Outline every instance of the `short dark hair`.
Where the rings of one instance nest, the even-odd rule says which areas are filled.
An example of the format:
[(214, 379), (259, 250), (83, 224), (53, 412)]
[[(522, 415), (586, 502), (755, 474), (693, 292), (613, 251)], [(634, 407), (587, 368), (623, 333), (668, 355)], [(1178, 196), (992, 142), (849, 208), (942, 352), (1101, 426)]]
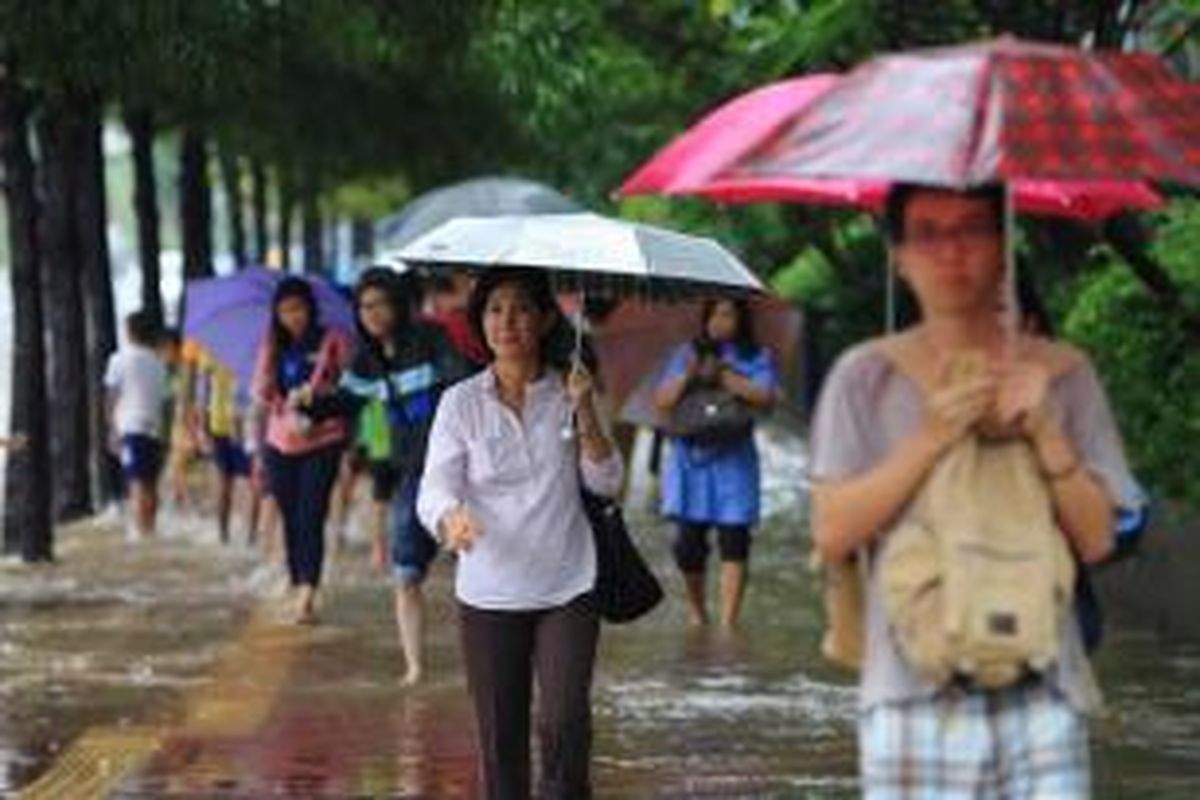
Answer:
[(143, 309), (131, 313), (125, 317), (125, 326), (128, 339), (135, 344), (145, 346), (154, 346), (158, 344), (160, 333), (160, 327), (154, 317), (148, 310)]
[(887, 195), (883, 215), (885, 233), (891, 244), (900, 244), (904, 242), (906, 214), (908, 206), (914, 197), (927, 193), (936, 193), (953, 195), (971, 199), (988, 200), (993, 210), (997, 231), (1003, 232), (1005, 215), (1004, 205), (1005, 197), (1005, 186), (999, 183), (992, 183), (961, 189), (913, 183), (897, 183), (892, 186)]
[[(496, 357), (488, 345), (483, 328), (483, 319), (488, 301), (492, 293), (501, 286), (512, 285), (520, 288), (542, 314), (549, 314), (554, 321), (541, 341), (541, 360), (546, 364), (563, 371), (570, 367), (575, 347), (574, 328), (559, 306), (547, 271), (531, 268), (513, 267), (509, 268), (493, 268), (484, 272), (472, 289), (467, 312), (471, 327), (487, 353), (489, 363)], [(581, 350), (581, 358), (585, 366), (595, 375), (597, 359), (589, 341), (585, 338)]]

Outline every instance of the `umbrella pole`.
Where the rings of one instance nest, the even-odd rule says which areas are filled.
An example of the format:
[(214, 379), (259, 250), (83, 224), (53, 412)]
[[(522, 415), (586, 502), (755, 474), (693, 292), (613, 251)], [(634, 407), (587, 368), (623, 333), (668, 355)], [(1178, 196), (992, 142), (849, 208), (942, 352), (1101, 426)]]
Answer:
[(579, 294), (579, 300), (577, 309), (576, 309), (574, 350), (572, 356), (572, 369), (578, 369), (582, 362), (583, 330), (585, 309), (586, 305), (586, 290), (581, 288)]
[(896, 272), (894, 250), (889, 244), (886, 248), (886, 284), (885, 331), (889, 334), (894, 333), (896, 328)]
[[(574, 345), (571, 360), (571, 371), (579, 370), (582, 365), (583, 330), (584, 320), (584, 312), (586, 304), (586, 290), (581, 288), (579, 292), (578, 305), (575, 313), (574, 328)], [(574, 438), (577, 409), (572, 403), (568, 409), (567, 416), (560, 433), (564, 439)]]
[(1015, 208), (1014, 193), (1011, 182), (1004, 185), (1004, 247), (1005, 271), (1003, 289), (1002, 318), (1001, 322), (1004, 332), (1007, 356), (1010, 360), (1015, 359), (1021, 324), (1021, 312), (1017, 287), (1017, 276)]

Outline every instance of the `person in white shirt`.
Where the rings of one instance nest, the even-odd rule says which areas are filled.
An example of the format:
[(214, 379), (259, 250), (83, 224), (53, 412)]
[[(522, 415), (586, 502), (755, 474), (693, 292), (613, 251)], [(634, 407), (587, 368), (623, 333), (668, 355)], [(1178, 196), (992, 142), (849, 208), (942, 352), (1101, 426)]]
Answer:
[(111, 448), (119, 457), (128, 489), (129, 501), (132, 511), (129, 539), (153, 537), (157, 510), (157, 482), (163, 459), (161, 432), (164, 408), (168, 395), (167, 370), (157, 351), (158, 328), (152, 317), (145, 311), (136, 311), (125, 319), (126, 344), (109, 358), (104, 381), (106, 389)]
[(597, 495), (614, 496), (620, 490), (624, 467), (597, 413), (592, 374), (572, 357), (574, 335), (543, 271), (509, 268), (486, 272), (473, 291), (468, 315), (491, 360), (488, 369), (446, 390), (436, 413), (418, 497), (418, 516), (447, 548), (459, 553), (456, 587), (468, 684), (475, 706), (484, 792), (488, 799), (530, 797), (530, 724), (534, 678), (539, 692), (541, 772), (538, 798), (590, 798), (591, 684), (600, 624), (591, 596), (597, 567), (593, 536), (582, 505), (580, 482)]

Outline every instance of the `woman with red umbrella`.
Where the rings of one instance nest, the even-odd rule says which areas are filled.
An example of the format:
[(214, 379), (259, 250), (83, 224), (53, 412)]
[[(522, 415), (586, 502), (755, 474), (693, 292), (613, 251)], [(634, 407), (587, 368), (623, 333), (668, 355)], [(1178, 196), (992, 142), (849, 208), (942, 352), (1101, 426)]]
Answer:
[[(982, 677), (968, 658), (937, 678), (924, 668), (886, 593), (889, 552), (895, 548), (897, 531), (948, 454), (979, 429), (1026, 445), (1057, 524), (1046, 553), (1069, 550), (1085, 563), (1103, 559), (1112, 548), (1115, 509), (1136, 502), (1135, 491), (1102, 387), (1085, 355), (1068, 347), (1033, 337), (1017, 338), (997, 312), (997, 299), (1005, 282), (1003, 190), (996, 186), (964, 191), (900, 185), (889, 196), (885, 220), (901, 276), (914, 293), (921, 311), (921, 321), (900, 333), (860, 345), (843, 355), (826, 381), (813, 426), (813, 534), (824, 561), (832, 564), (858, 553), (867, 559), (865, 650), (860, 691), (860, 762), (866, 797), (949, 792), (972, 794), (996, 786), (1000, 797), (1087, 797), (1090, 779), (1085, 714), (1097, 708), (1099, 696), (1074, 618), (1070, 591), (1054, 596), (1061, 605), (1044, 613), (1056, 630), (1050, 662), (1030, 662), (1002, 686)], [(953, 381), (951, 372), (968, 357), (985, 366)], [(1029, 585), (1012, 581), (1007, 591), (1028, 594), (1037, 590), (1032, 576)], [(1042, 567), (1032, 563), (1027, 574), (1034, 576)], [(1010, 622), (996, 618), (997, 631)]]

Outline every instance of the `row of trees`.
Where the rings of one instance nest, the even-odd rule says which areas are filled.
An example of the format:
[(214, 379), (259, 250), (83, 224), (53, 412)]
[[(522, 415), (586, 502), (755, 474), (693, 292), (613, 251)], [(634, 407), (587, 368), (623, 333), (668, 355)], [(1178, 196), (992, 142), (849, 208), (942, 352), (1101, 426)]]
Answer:
[[(124, 125), (133, 144), (134, 195), (145, 306), (162, 315), (159, 287), (160, 224), (153, 142), (166, 136), (178, 144), (179, 215), (186, 278), (212, 273), (213, 182), (228, 197), (230, 250), (237, 264), (261, 260), (272, 245), (287, 259), (298, 213), (307, 269), (322, 264), (322, 209), (354, 217), (360, 247), (369, 247), (369, 220), (417, 190), (481, 172), (518, 173), (541, 179), (598, 208), (611, 204), (609, 193), (630, 169), (710, 105), (755, 85), (805, 71), (843, 69), (879, 50), (956, 42), (1002, 33), (1100, 46), (1137, 46), (1159, 51), (1187, 74), (1197, 74), (1200, 13), (1195, 1), (1049, 4), (963, 0), (919, 6), (900, 0), (563, 0), (541, 3), (494, 0), (0, 0), (0, 153), (4, 166), (15, 306), (13, 427), (29, 433), (32, 446), (10, 459), (5, 544), (31, 560), (51, 558), (51, 522), (87, 513), (110, 491), (103, 462), (100, 372), (116, 338), (105, 224), (101, 122)], [(1146, 327), (1145, 348), (1196, 398), (1199, 376), (1181, 371), (1200, 334), (1199, 282), (1179, 255), (1198, 219), (1182, 207), (1158, 220), (1120, 220), (1100, 230), (1046, 222), (1026, 226), (1024, 254), (1069, 332), (1098, 346), (1107, 367), (1142, 357), (1095, 334), (1113, 293), (1129, 295), (1149, 310), (1121, 322)], [(623, 203), (622, 212), (721, 236), (809, 312), (814, 372), (848, 341), (879, 330), (882, 252), (871, 220), (851, 214), (777, 204), (725, 209), (700, 202), (640, 200)], [(1200, 498), (1154, 455), (1189, 433), (1187, 409), (1154, 423), (1154, 409), (1117, 386), (1118, 404), (1135, 418), (1139, 462), (1175, 494)]]
[(277, 243), (286, 265), (298, 210), (307, 269), (322, 265), (321, 199), (340, 186), (398, 173), (415, 184), (432, 182), (470, 165), (488, 152), (452, 126), (487, 113), (488, 99), (466, 73), (463, 59), (473, 28), (481, 19), (481, 4), (469, 0), (341, 3), (324, 0), (216, 0), (24, 1), (0, 2), (0, 154), (4, 165), (14, 303), (13, 428), (28, 435), (30, 446), (9, 458), (4, 547), (32, 561), (52, 558), (52, 523), (88, 514), (117, 491), (106, 449), (102, 372), (117, 339), (108, 248), (102, 124), (123, 124), (133, 145), (134, 191), (144, 307), (164, 318), (160, 287), (160, 213), (154, 155), (155, 138), (168, 134), (178, 145), (178, 190), (184, 278), (204, 277), (213, 273), (213, 171), (227, 197), (234, 261), (262, 260), (270, 244), (268, 198), (274, 197)]

